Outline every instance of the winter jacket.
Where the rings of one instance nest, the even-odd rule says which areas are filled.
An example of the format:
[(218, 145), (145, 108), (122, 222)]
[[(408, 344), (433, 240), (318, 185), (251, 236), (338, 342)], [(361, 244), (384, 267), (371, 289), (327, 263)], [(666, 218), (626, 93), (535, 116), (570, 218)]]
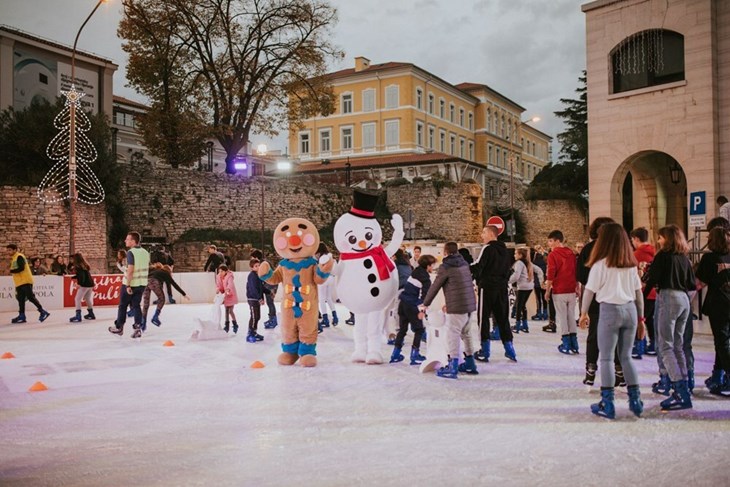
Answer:
[(412, 306), (417, 306), (423, 303), (424, 297), (428, 294), (431, 284), (430, 276), (428, 272), (425, 268), (418, 266), (413, 271), (407, 281), (400, 295), (400, 301)]
[(570, 248), (566, 247), (557, 247), (552, 250), (548, 256), (548, 265), (547, 280), (552, 282), (551, 294), (564, 294), (575, 293), (576, 287), (576, 256)]
[(263, 283), (259, 278), (257, 273), (252, 271), (248, 276), (246, 290), (246, 294), (247, 300), (252, 301), (259, 301), (264, 298), (265, 289), (264, 288)]
[(234, 280), (234, 274), (228, 271), (223, 279), (220, 274), (216, 275), (217, 293), (225, 293), (225, 297), (223, 303), (224, 306), (233, 306), (238, 303), (238, 298)]
[(503, 242), (494, 240), (483, 247), (475, 263), (471, 265), (472, 273), (479, 287), (483, 288), (495, 286), (506, 289), (509, 278), (512, 264), (510, 253)]
[(436, 277), (427, 294), (423, 304), (427, 307), (431, 304), (439, 291), (443, 288), (447, 313), (452, 314), (466, 314), (476, 311), (476, 298), (472, 281), (472, 277), (469, 265), (460, 254), (453, 254), (444, 258), (441, 265), (438, 270)]
[(403, 288), (411, 275), (413, 269), (410, 264), (407, 260), (396, 260), (395, 263), (399, 278), (399, 289)]
[[(521, 260), (517, 260), (513, 267), (513, 272), (509, 279), (509, 285), (516, 283), (518, 290), (529, 291), (533, 290), (534, 286), (534, 278), (529, 280), (529, 273), (526, 265)], [(535, 266), (532, 266), (534, 273)]]
[(662, 250), (657, 253), (645, 279), (645, 287), (643, 292), (646, 300), (650, 292), (655, 286), (658, 290), (667, 289), (685, 291), (690, 291), (696, 289), (695, 279), (690, 260), (686, 255), (666, 252)]
[(76, 279), (79, 287), (92, 288), (95, 286), (93, 279), (89, 271), (81, 268), (78, 268), (75, 275), (71, 276), (72, 279)]
[[(654, 259), (655, 255), (655, 248), (650, 244), (642, 244), (634, 251), (634, 255), (639, 265), (639, 273), (642, 278), (647, 271)], [(646, 299), (652, 300), (656, 300), (656, 290), (652, 289), (648, 294)]]
[(225, 262), (225, 258), (221, 252), (214, 252), (209, 255), (204, 266), (204, 272), (216, 272), (218, 267)]

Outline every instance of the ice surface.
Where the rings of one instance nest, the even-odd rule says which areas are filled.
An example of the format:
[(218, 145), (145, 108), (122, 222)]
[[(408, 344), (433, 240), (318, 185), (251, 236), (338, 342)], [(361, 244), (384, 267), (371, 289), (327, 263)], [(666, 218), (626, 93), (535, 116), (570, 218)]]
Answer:
[[(0, 485), (97, 486), (160, 485), (242, 486), (455, 485), (595, 485), (644, 484), (727, 485), (730, 447), (730, 401), (713, 397), (702, 386), (713, 365), (712, 339), (702, 323), (694, 341), (697, 376), (693, 410), (659, 413), (660, 396), (650, 393), (649, 384), (656, 379), (656, 361), (649, 356), (637, 362), (646, 410), (642, 420), (628, 412), (625, 392), (617, 393), (617, 420), (611, 421), (593, 416), (588, 408), (600, 395), (582, 385), (585, 355), (565, 356), (557, 351), (559, 336), (539, 331), (544, 322), (531, 322), (531, 333), (515, 336), (518, 364), (504, 358), (501, 345), (493, 342), (491, 363), (478, 365), (481, 375), (450, 380), (422, 374), (407, 362), (370, 366), (350, 363), (353, 328), (343, 323), (349, 313), (339, 307), (341, 324), (320, 334), (317, 368), (281, 367), (275, 362), (280, 350), (280, 330), (260, 330), (266, 341), (251, 345), (244, 340), (248, 315), (243, 304), (236, 307), (242, 329), (237, 337), (219, 341), (190, 341), (197, 317), (208, 318), (210, 305), (178, 304), (164, 307), (161, 329), (151, 326), (140, 341), (107, 333), (116, 309), (97, 308), (97, 321), (68, 325), (72, 310), (54, 310), (45, 324), (37, 324), (37, 312), (30, 311), (31, 324), (7, 325), (14, 313), (0, 313), (0, 353), (11, 352), (18, 358), (0, 361)], [(47, 384), (49, 391), (32, 393), (26, 391), (36, 380)], [(256, 359), (267, 365), (262, 370), (249, 367)], [(175, 347), (162, 347), (167, 339), (175, 341)], [(410, 352), (410, 334), (404, 350)], [(585, 332), (579, 334), (584, 348)]]

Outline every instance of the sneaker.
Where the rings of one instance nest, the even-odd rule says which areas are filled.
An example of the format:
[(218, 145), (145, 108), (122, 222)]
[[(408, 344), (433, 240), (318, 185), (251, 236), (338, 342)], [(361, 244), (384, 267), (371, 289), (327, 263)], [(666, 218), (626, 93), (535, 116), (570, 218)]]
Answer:
[(547, 325), (543, 326), (542, 329), (545, 332), (552, 333), (556, 333), (557, 331), (556, 323), (554, 321), (550, 321)]
[(123, 335), (123, 328), (118, 328), (115, 326), (110, 326), (108, 329), (109, 332), (113, 334), (119, 335), (119, 336)]
[(131, 338), (135, 339), (137, 338), (141, 338), (142, 334), (142, 330), (140, 329), (134, 329), (136, 330), (132, 333)]

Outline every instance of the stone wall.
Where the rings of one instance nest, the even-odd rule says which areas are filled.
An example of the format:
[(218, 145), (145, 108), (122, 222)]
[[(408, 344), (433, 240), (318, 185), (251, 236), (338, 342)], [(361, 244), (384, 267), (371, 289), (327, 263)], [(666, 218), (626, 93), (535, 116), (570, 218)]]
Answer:
[[(320, 228), (332, 227), (337, 218), (351, 208), (353, 190), (339, 185), (310, 182), (304, 178), (269, 180), (157, 167), (141, 161), (123, 168), (121, 191), (129, 228), (142, 234), (147, 244), (153, 236), (170, 245), (177, 271), (200, 271), (207, 257), (206, 242), (183, 242), (179, 238), (190, 229), (251, 230), (256, 236), (251, 243), (212, 242), (226, 247), (226, 253), (234, 260), (248, 260), (251, 246), (260, 246), (259, 232), (262, 224), (262, 194), (263, 196), (263, 227), (270, 232), (284, 219), (293, 216), (307, 218)], [(414, 210), (416, 224), (414, 238), (470, 242), (478, 241), (483, 220), (481, 188), (475, 184), (458, 184), (437, 190), (430, 181), (387, 188), (388, 209), (405, 217), (408, 209)], [(3, 198), (0, 202), (0, 224), (6, 231), (6, 243), (15, 242), (30, 255), (50, 256), (68, 253), (68, 207), (62, 204), (48, 205), (38, 200), (34, 188), (3, 187)], [(76, 248), (88, 257), (95, 273), (113, 268), (115, 253), (107, 244), (107, 220), (104, 205), (78, 205)], [(393, 230), (388, 223), (383, 222), (384, 239), (390, 239)]]
[(586, 212), (575, 203), (567, 200), (528, 200), (522, 209), (521, 214), (525, 223), (525, 239), (527, 244), (531, 246), (539, 244), (546, 247), (547, 235), (554, 230), (561, 230), (565, 237), (565, 243), (573, 248), (577, 242), (588, 242), (588, 224)]
[(422, 182), (388, 188), (388, 208), (391, 212), (400, 214), (405, 221), (407, 210), (413, 210), (415, 218), (415, 228), (414, 239), (454, 240), (461, 242), (479, 242), (483, 223), (482, 189), (478, 184), (464, 183), (455, 184), (451, 187), (441, 187), (438, 191), (430, 180)]
[[(1, 186), (2, 198), (0, 198), (0, 223), (3, 229), (2, 247), (10, 243), (15, 243), (28, 258), (39, 256), (47, 258), (46, 264), (49, 268), (55, 255), (68, 255), (69, 247), (69, 207), (67, 203), (45, 203), (39, 199), (34, 187)], [(106, 210), (104, 204), (96, 205), (76, 204), (76, 223), (75, 250), (84, 254), (94, 272), (106, 272), (107, 248), (107, 229)], [(8, 265), (1, 265), (0, 272), (4, 275), (9, 274)]]
[(175, 242), (187, 229), (212, 228), (227, 230), (260, 230), (263, 223), (264, 229), (271, 230), (285, 218), (296, 216), (306, 218), (319, 227), (330, 225), (340, 215), (350, 209), (351, 201), (351, 189), (340, 186), (308, 184), (305, 180), (287, 180), (267, 181), (256, 178), (156, 167), (143, 163), (132, 164), (132, 170), (125, 174), (121, 189), (126, 210), (126, 219), (130, 228), (146, 235), (165, 238), (169, 242)]

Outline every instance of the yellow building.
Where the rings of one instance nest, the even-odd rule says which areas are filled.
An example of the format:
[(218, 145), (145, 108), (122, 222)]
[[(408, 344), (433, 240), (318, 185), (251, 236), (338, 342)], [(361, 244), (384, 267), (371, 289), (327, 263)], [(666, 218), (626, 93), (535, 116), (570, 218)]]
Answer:
[(332, 84), (337, 100), (335, 112), (329, 116), (305, 119), (300, 127), (291, 127), (289, 134), (289, 148), (298, 173), (319, 174), (345, 173), (346, 183), (382, 182), (395, 177), (427, 177), (437, 171), (455, 181), (473, 179), (482, 185), (488, 198), (493, 200), (499, 182), (510, 177), (510, 154), (514, 154), (513, 177), (517, 183), (528, 183), (550, 160), (550, 136), (519, 121), (524, 108), (485, 85), (470, 83), (454, 85), (410, 63), (371, 64), (364, 56), (355, 60), (355, 67), (328, 74), (327, 79)]

